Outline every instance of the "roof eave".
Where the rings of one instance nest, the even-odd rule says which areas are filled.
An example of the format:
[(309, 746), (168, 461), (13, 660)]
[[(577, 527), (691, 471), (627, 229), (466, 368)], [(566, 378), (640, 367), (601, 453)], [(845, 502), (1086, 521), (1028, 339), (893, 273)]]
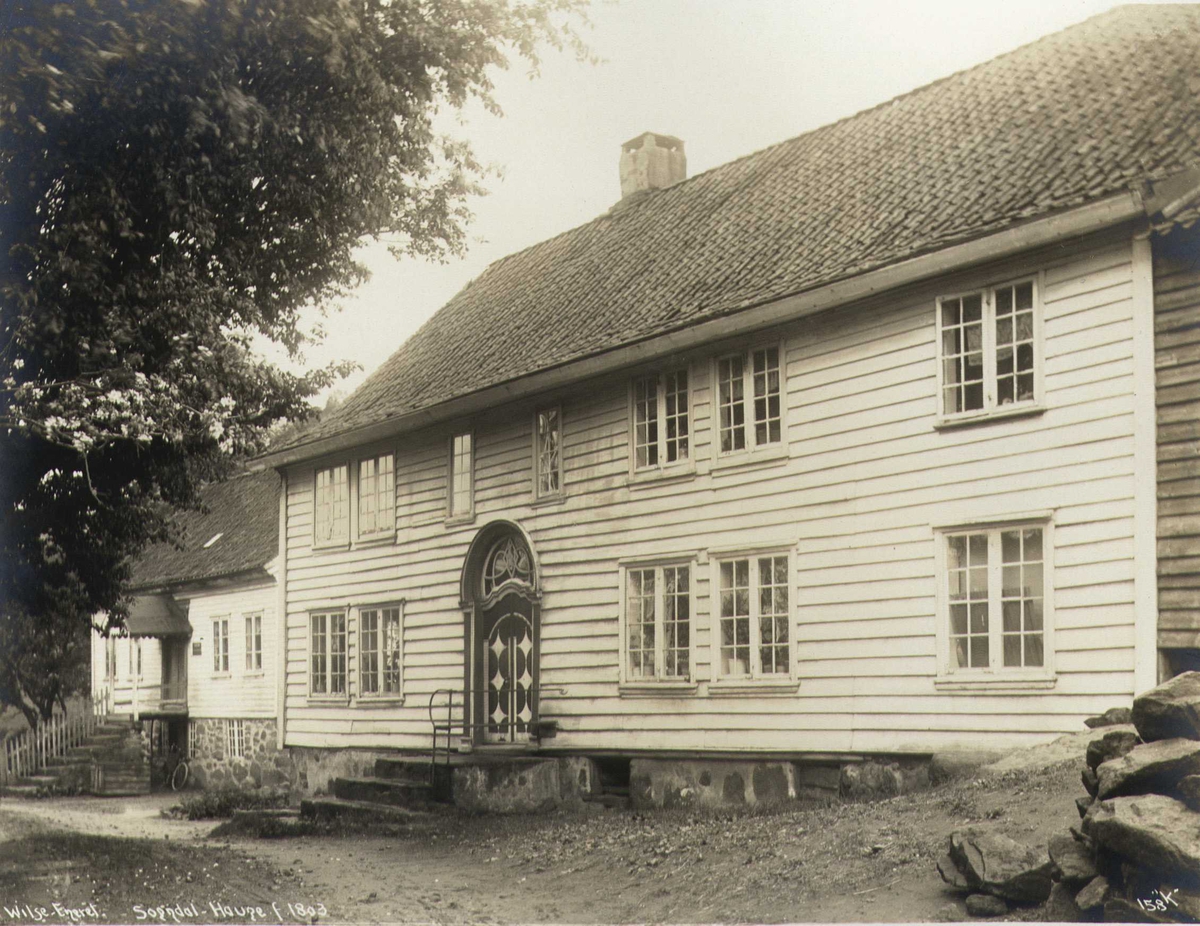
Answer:
[(1003, 258), (1059, 241), (1091, 234), (1147, 215), (1141, 195), (1131, 189), (1081, 206), (1030, 221), (809, 290), (763, 303), (678, 330), (569, 362), (430, 406), (259, 457), (250, 464), (251, 470), (286, 467), (474, 413), (504, 403), (525, 398), (581, 380), (691, 348), (735, 334), (786, 322), (955, 270)]

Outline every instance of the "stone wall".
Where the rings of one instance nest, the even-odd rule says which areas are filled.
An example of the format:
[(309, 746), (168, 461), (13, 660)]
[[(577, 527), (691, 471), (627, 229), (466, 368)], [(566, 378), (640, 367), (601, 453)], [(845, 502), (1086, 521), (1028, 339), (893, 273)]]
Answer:
[(209, 789), (234, 787), (240, 789), (293, 787), (297, 777), (295, 765), (289, 751), (277, 748), (276, 719), (245, 719), (241, 721), (244, 731), (244, 754), (240, 757), (229, 754), (226, 719), (193, 719), (190, 725), (189, 759), (192, 779), (196, 786)]

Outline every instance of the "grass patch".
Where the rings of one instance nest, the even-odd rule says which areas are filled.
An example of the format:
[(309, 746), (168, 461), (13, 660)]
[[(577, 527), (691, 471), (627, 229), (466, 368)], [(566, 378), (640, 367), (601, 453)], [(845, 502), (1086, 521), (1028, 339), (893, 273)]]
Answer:
[(279, 790), (261, 791), (249, 791), (226, 788), (203, 791), (187, 797), (167, 810), (170, 815), (190, 820), (221, 819), (230, 818), (236, 810), (270, 810), (283, 808), (289, 805), (289, 792)]

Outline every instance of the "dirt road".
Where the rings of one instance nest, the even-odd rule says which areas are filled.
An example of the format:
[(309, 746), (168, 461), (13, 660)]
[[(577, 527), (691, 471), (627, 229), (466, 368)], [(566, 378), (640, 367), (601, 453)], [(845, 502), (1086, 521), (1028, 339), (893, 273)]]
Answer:
[[(172, 798), (76, 799), (0, 803), (0, 897), (27, 905), (96, 901), (101, 922), (140, 922), (135, 910), (178, 904), (178, 922), (272, 922), (439, 923), (796, 922), (931, 921), (943, 916), (955, 896), (946, 891), (934, 867), (949, 831), (966, 823), (994, 822), (1011, 836), (1035, 845), (1077, 821), (1078, 759), (1050, 767), (1017, 770), (1003, 777), (964, 782), (872, 804), (847, 804), (759, 813), (636, 813), (615, 811), (512, 818), (446, 814), (433, 830), (401, 836), (330, 836), (225, 842), (204, 838), (213, 824), (162, 819), (158, 812)], [(1031, 918), (1035, 911), (1017, 911), (1013, 918)], [(18, 914), (0, 920), (36, 922)]]

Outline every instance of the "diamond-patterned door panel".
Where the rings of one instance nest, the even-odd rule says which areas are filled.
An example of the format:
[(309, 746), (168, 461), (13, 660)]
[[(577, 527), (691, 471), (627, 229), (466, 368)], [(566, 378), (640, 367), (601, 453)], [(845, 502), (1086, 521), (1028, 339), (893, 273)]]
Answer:
[(528, 618), (518, 612), (510, 612), (497, 620), (486, 642), (485, 652), (487, 660), (486, 675), (488, 688), (486, 711), (489, 722), (486, 739), (491, 742), (515, 742), (519, 736), (525, 734), (533, 717), (534, 691), (533, 653), (534, 649), (532, 627)]

